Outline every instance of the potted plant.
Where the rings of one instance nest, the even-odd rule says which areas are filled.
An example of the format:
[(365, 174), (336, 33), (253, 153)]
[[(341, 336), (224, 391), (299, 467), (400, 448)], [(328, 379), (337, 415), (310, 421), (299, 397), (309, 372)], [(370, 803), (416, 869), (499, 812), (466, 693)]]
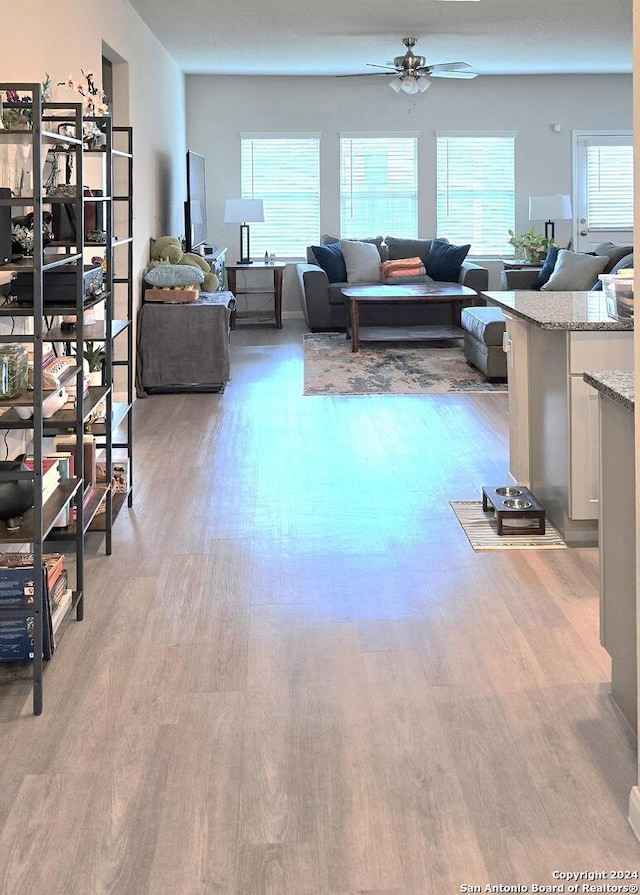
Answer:
[(83, 353), (84, 360), (88, 368), (90, 381), (92, 385), (100, 385), (102, 382), (102, 371), (106, 357), (104, 345), (100, 343), (96, 344), (88, 340), (85, 345)]
[(554, 245), (553, 240), (536, 231), (534, 227), (517, 237), (513, 230), (509, 229), (508, 233), (510, 237), (508, 241), (514, 248), (516, 257), (521, 257), (530, 262), (535, 262), (543, 260), (546, 255), (549, 246)]

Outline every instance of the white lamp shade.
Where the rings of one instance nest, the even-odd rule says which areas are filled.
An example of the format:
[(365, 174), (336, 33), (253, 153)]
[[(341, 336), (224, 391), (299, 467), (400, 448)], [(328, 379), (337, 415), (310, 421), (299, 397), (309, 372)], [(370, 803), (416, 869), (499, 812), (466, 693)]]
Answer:
[(544, 221), (567, 220), (572, 218), (571, 200), (569, 195), (563, 195), (557, 194), (548, 196), (533, 196), (529, 197), (529, 220), (540, 221)]
[(264, 222), (264, 204), (262, 199), (229, 199), (225, 201), (225, 212), (224, 223), (235, 223)]

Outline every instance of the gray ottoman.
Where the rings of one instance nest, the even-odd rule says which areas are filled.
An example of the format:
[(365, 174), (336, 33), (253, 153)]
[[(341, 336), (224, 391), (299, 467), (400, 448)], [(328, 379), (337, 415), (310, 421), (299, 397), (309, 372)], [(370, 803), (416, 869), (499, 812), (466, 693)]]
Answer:
[(503, 380), (507, 378), (507, 366), (506, 355), (503, 350), (503, 335), (505, 331), (505, 321), (501, 310), (497, 306), (463, 308), (461, 316), (461, 326), (464, 331), (464, 351), (467, 362), (481, 371), (488, 380)]

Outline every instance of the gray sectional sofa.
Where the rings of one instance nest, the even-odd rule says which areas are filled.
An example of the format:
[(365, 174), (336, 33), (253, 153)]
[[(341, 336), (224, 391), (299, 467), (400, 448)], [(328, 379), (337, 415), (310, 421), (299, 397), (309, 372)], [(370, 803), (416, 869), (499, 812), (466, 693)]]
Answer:
[[(382, 282), (382, 279), (359, 279), (335, 279), (335, 270), (330, 269), (331, 276), (318, 263), (312, 247), (307, 247), (307, 263), (297, 264), (297, 271), (301, 303), (306, 322), (311, 331), (341, 330), (346, 328), (347, 321), (345, 301), (341, 290), (348, 285)], [(488, 269), (464, 260), (460, 265), (455, 265), (454, 275), (447, 279), (428, 276), (430, 268), (429, 259), (434, 257), (436, 248), (442, 249), (442, 243), (449, 244), (446, 239), (406, 239), (387, 236), (363, 240), (348, 240), (349, 243), (358, 242), (372, 243), (377, 248), (380, 261), (393, 261), (417, 257), (423, 260), (426, 274), (398, 279), (394, 278), (393, 282), (427, 282), (431, 280), (439, 281), (458, 282), (479, 292), (488, 289)], [(361, 313), (361, 325), (406, 326), (428, 324), (451, 324), (452, 307), (448, 304), (427, 305), (386, 305), (382, 307), (363, 307)], [(321, 246), (334, 245), (341, 242), (338, 237), (322, 236)], [(465, 254), (461, 251), (457, 254), (455, 249), (469, 248), (451, 246), (451, 258)], [(446, 266), (436, 266), (434, 261), (433, 270), (444, 270)]]
[[(506, 270), (502, 272), (501, 283), (503, 290), (539, 290), (551, 293), (555, 291), (589, 291), (601, 289), (602, 284), (598, 277), (600, 273), (613, 273), (622, 268), (633, 267), (633, 247), (629, 245), (616, 245), (609, 242), (600, 244), (592, 253), (575, 253), (555, 246), (550, 248), (542, 270), (536, 269)], [(464, 333), (464, 350), (467, 361), (481, 371), (489, 379), (507, 378), (506, 358), (502, 350), (502, 337), (505, 330), (505, 323), (501, 310), (492, 306), (463, 309), (461, 323)]]

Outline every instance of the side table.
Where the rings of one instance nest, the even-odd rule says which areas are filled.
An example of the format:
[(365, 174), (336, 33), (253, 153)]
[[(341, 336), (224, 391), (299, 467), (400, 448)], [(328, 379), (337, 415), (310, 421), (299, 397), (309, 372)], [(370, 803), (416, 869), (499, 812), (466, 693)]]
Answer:
[[(283, 276), (286, 263), (277, 261), (272, 263), (234, 264), (226, 264), (228, 287), (236, 298), (240, 295), (273, 293), (274, 299), (274, 318), (276, 328), (282, 329), (282, 294)], [(273, 278), (273, 286), (272, 290), (265, 289), (258, 286), (252, 287), (247, 286), (241, 290), (237, 290), (237, 273), (242, 272), (246, 278), (246, 273), (263, 273), (270, 270)], [(234, 309), (231, 318), (231, 329), (235, 328), (236, 313)]]

